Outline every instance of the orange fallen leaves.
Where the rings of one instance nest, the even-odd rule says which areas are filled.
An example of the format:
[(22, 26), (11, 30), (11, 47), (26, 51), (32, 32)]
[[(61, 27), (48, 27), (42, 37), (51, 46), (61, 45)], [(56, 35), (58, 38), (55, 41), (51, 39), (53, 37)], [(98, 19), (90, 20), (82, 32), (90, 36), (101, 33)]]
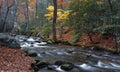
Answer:
[(30, 63), (33, 62), (33, 59), (29, 57), (26, 57), (24, 54), (24, 52), (18, 49), (11, 49), (6, 47), (0, 46), (0, 71), (7, 72), (31, 72), (31, 70), (29, 70), (30, 66)]

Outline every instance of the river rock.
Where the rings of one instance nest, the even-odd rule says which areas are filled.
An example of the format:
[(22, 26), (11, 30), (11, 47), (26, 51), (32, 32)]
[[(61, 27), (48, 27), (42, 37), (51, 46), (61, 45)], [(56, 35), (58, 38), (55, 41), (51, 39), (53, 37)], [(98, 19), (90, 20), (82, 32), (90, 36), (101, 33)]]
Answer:
[(9, 38), (7, 41), (7, 45), (11, 48), (21, 48), (20, 45), (16, 39)]
[(43, 68), (48, 67), (49, 63), (47, 62), (39, 62), (35, 65), (40, 69)]
[(7, 35), (5, 35), (1, 33), (0, 34), (0, 45), (7, 45), (7, 39), (8, 39)]
[(33, 72), (38, 72), (39, 70), (39, 69), (36, 65), (35, 63), (31, 63), (31, 68), (35, 71)]
[(56, 61), (55, 64), (56, 65), (60, 66), (61, 65), (65, 63), (65, 61)]
[(39, 59), (35, 59), (35, 62), (36, 64), (40, 62), (40, 60)]
[(0, 33), (0, 45), (3, 45), (7, 46), (11, 48), (20, 48), (20, 44), (18, 42), (15, 38), (10, 36), (10, 35)]
[(87, 71), (83, 71), (82, 69), (77, 68), (73, 68), (71, 71), (72, 72), (85, 72)]
[(29, 56), (32, 57), (36, 57), (37, 55), (37, 53), (30, 53)]
[(37, 57), (37, 55), (36, 51), (32, 50), (28, 51), (28, 56), (33, 57)]
[(73, 53), (75, 51), (71, 50), (68, 50), (67, 53)]
[(61, 69), (65, 70), (66, 71), (72, 70), (74, 67), (75, 66), (71, 63), (66, 63), (61, 65)]
[(57, 66), (53, 65), (48, 65), (47, 69), (50, 70), (55, 70)]

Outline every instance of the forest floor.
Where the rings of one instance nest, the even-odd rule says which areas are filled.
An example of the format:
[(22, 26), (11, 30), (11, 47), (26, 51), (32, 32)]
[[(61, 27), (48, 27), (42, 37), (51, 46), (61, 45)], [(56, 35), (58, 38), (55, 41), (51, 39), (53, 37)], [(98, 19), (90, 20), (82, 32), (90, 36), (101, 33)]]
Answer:
[[(82, 34), (79, 39), (75, 44), (75, 45), (82, 46), (91, 47), (95, 47), (93, 46), (97, 47), (109, 50), (115, 51), (116, 50), (115, 45), (114, 37), (110, 35), (103, 35), (99, 33), (93, 33), (95, 34), (91, 34), (91, 37), (94, 43), (91, 42), (89, 36), (86, 34)], [(62, 41), (69, 42), (71, 41), (73, 36), (72, 35), (72, 31), (69, 30), (69, 32), (68, 30), (66, 34), (65, 32), (62, 36), (62, 37), (61, 39), (58, 33), (57, 35), (57, 39)], [(119, 49), (120, 51), (120, 43), (118, 43), (118, 46), (117, 51)]]
[(31, 62), (35, 61), (30, 57), (26, 56), (25, 56), (24, 52), (22, 50), (18, 49), (14, 49), (8, 48), (4, 46), (0, 46), (0, 72), (31, 72), (30, 68), (31, 68), (30, 66)]

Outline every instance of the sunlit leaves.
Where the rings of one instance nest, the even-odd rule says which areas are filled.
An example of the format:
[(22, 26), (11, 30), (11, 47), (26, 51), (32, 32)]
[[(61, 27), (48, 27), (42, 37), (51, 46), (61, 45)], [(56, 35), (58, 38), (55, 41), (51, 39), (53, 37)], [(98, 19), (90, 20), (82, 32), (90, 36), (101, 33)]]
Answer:
[(47, 9), (48, 11), (53, 12), (54, 10), (54, 6), (49, 6)]
[(89, 0), (83, 0), (83, 2), (89, 2)]
[(74, 12), (73, 14), (72, 12), (72, 16), (76, 16), (77, 12)]
[(43, 15), (46, 17), (47, 17), (48, 20), (51, 20), (53, 17), (53, 12), (50, 12), (50, 13)]
[(29, 3), (30, 6), (34, 6), (36, 3), (36, 1), (34, 0), (30, 0)]
[(101, 5), (105, 3), (102, 1), (96, 1), (97, 6), (98, 5)]
[[(63, 9), (57, 9), (57, 21), (61, 21), (67, 19), (67, 18), (71, 11), (69, 10), (64, 11)], [(53, 16), (54, 7), (52, 6), (48, 6), (47, 10), (50, 12), (46, 14), (43, 16), (47, 17), (48, 20), (52, 20)]]

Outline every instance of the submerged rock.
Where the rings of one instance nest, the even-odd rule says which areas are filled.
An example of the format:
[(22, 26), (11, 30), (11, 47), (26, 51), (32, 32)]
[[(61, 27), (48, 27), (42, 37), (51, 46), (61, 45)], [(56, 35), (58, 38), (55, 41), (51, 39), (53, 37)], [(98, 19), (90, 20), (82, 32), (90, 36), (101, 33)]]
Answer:
[(37, 55), (36, 51), (32, 50), (28, 51), (28, 56), (33, 57), (37, 57)]
[(65, 70), (66, 71), (72, 70), (74, 67), (75, 66), (71, 63), (66, 63), (61, 65), (61, 69)]
[(57, 66), (53, 65), (48, 65), (47, 69), (50, 70), (55, 70)]
[(55, 64), (56, 65), (60, 66), (61, 65), (65, 63), (65, 61), (56, 61)]
[(13, 39), (8, 39), (7, 42), (8, 47), (13, 48), (21, 48), (20, 45), (17, 40)]
[(0, 45), (4, 45), (7, 46), (11, 48), (21, 48), (19, 43), (15, 38), (8, 35), (2, 34), (0, 32)]
[(40, 71), (39, 70), (39, 68), (34, 64), (36, 63), (31, 63), (31, 68), (36, 72)]
[(74, 65), (72, 63), (63, 61), (56, 61), (55, 64), (56, 65), (60, 66), (60, 68), (66, 71), (72, 70), (74, 67)]
[(37, 53), (32, 53), (28, 54), (30, 57), (36, 57), (37, 55)]
[(47, 62), (38, 62), (36, 65), (37, 67), (41, 69), (42, 68), (48, 67), (49, 63)]

